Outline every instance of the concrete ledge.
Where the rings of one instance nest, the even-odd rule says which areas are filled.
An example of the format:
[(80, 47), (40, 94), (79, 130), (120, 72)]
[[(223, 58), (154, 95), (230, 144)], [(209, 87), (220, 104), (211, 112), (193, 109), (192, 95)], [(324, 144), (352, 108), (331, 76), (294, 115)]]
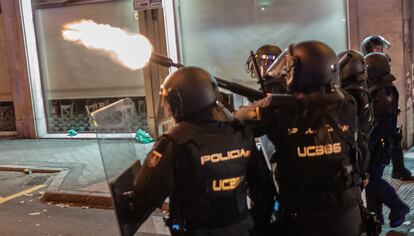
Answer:
[(46, 191), (42, 198), (42, 200), (50, 202), (55, 202), (71, 204), (75, 205), (86, 206), (96, 208), (112, 208), (112, 202), (111, 197), (109, 193), (105, 193), (84, 191), (69, 190), (61, 189), (61, 185), (71, 170), (69, 169), (64, 169), (58, 174), (54, 177), (52, 181), (48, 186)]
[(108, 209), (112, 208), (112, 200), (110, 194), (96, 193), (77, 191), (66, 190), (50, 191), (48, 188), (42, 198), (42, 200), (50, 202), (56, 202), (63, 203), (80, 206), (86, 206), (96, 208), (104, 208)]
[(35, 166), (13, 165), (0, 165), (0, 171), (24, 172), (26, 169), (30, 169), (32, 173), (58, 173), (56, 176), (52, 177), (44, 194), (42, 198), (43, 201), (51, 202), (55, 202), (69, 204), (73, 205), (86, 206), (96, 208), (112, 208), (112, 202), (111, 197), (109, 193), (104, 193), (83, 191), (65, 190), (60, 188), (63, 182), (72, 169), (70, 168), (65, 168), (43, 167)]
[(44, 167), (29, 166), (15, 165), (0, 165), (0, 171), (7, 171), (20, 172), (24, 172), (25, 169), (29, 169), (33, 172), (31, 173), (54, 173), (59, 172), (66, 169), (67, 168), (62, 168)]
[[(49, 202), (60, 203), (78, 206), (87, 206), (93, 208), (113, 209), (112, 199), (110, 193), (106, 193), (90, 191), (74, 190), (66, 190), (61, 188), (62, 183), (69, 174), (71, 172), (71, 168), (64, 168), (44, 167), (34, 166), (12, 165), (0, 165), (0, 171), (7, 171), (22, 172), (26, 169), (30, 169), (34, 173), (58, 173), (56, 176), (52, 177), (42, 198), (40, 198), (44, 201)], [(163, 211), (168, 211), (169, 207), (169, 199), (167, 198), (165, 202), (162, 204), (161, 209)]]

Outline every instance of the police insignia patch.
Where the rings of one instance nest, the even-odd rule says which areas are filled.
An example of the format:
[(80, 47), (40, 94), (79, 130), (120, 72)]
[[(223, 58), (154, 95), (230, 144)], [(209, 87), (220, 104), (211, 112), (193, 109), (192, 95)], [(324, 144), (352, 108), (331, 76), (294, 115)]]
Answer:
[(147, 157), (147, 161), (146, 162), (148, 167), (155, 167), (159, 162), (162, 156), (162, 154), (154, 150), (155, 151), (152, 151), (150, 155)]

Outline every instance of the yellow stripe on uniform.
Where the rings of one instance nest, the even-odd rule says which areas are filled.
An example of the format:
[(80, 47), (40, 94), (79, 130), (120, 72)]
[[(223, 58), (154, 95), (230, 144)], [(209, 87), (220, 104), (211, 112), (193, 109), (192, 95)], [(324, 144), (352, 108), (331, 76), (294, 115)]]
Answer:
[(0, 204), (4, 203), (8, 201), (24, 195), (33, 192), (46, 186), (47, 185), (38, 185), (31, 188), (17, 193), (4, 198), (0, 198)]

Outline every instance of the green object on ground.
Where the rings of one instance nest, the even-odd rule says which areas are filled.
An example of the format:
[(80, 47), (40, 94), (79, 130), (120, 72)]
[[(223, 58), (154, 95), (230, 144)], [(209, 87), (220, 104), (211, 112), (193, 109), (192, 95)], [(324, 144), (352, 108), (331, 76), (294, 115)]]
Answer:
[(67, 131), (67, 136), (68, 136), (72, 137), (77, 135), (78, 134), (76, 130), (72, 129), (71, 129)]
[(138, 129), (136, 132), (136, 134), (135, 139), (140, 143), (146, 144), (149, 143), (154, 142), (154, 139), (146, 132), (142, 129)]

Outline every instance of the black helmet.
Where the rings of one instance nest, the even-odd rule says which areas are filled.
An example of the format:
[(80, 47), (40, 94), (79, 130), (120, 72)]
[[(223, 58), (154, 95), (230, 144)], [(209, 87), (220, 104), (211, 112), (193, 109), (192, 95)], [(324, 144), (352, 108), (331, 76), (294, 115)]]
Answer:
[(340, 87), (340, 83), (337, 70), (337, 58), (334, 52), (330, 47), (323, 43), (318, 41), (305, 41), (297, 44), (291, 44), (285, 52), (278, 57), (268, 70), (268, 74), (273, 77), (277, 77), (281, 75), (285, 75), (287, 86), (291, 92), (300, 92), (304, 93), (319, 92), (328, 93), (337, 92)]
[[(282, 51), (278, 46), (272, 45), (264, 45), (257, 49), (255, 53), (255, 57), (258, 63), (259, 68), (262, 75), (264, 75), (268, 68), (274, 61), (282, 52)], [(250, 74), (252, 78), (257, 78), (257, 76), (253, 66), (253, 62), (251, 57), (249, 56), (248, 60), (246, 62), (246, 72)]]
[[(216, 103), (218, 95), (218, 87), (215, 78), (208, 72), (203, 69), (196, 67), (184, 67), (167, 76), (161, 86), (162, 106), (164, 107), (168, 105), (171, 112), (176, 121), (180, 121), (189, 118), (205, 108), (212, 106)], [(164, 103), (165, 100), (167, 104)]]
[(372, 52), (374, 53), (370, 53), (365, 56), (365, 63), (366, 63), (368, 79), (371, 80), (381, 77), (385, 75), (390, 74), (390, 63), (387, 55), (383, 53), (377, 52)]
[(361, 53), (362, 51), (363, 55), (367, 55), (369, 53), (374, 52), (375, 47), (382, 47), (378, 50), (381, 50), (381, 53), (384, 47), (387, 49), (391, 47), (391, 43), (385, 39), (385, 38), (380, 35), (372, 35), (374, 36), (369, 36), (364, 39), (361, 44)]
[(338, 60), (341, 81), (345, 81), (353, 78), (357, 81), (361, 81), (365, 79), (365, 77), (363, 76), (358, 76), (364, 74), (366, 70), (365, 65), (364, 56), (359, 52), (355, 50), (348, 50), (338, 54)]

